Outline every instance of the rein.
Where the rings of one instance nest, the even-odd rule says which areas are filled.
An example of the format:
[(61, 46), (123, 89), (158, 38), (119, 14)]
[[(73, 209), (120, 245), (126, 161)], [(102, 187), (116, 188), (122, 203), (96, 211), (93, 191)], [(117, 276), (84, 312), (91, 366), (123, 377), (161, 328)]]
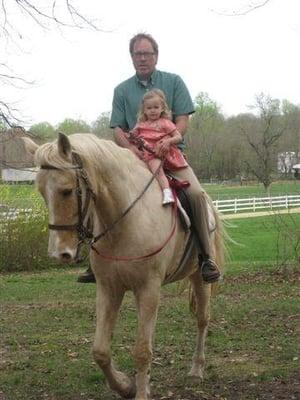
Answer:
[[(129, 261), (146, 259), (160, 252), (166, 245), (174, 234), (176, 226), (177, 204), (175, 201), (173, 208), (173, 222), (171, 231), (169, 235), (162, 245), (157, 249), (152, 251), (148, 254), (134, 257), (118, 256), (113, 256), (101, 254), (94, 246), (95, 243), (102, 238), (116, 226), (130, 211), (141, 198), (148, 189), (157, 175), (162, 165), (163, 160), (153, 174), (151, 178), (137, 197), (123, 212), (120, 216), (103, 231), (95, 237), (90, 229), (83, 224), (86, 217), (91, 198), (95, 201), (96, 196), (92, 189), (91, 189), (87, 175), (83, 167), (80, 156), (76, 153), (72, 152), (72, 158), (73, 166), (66, 168), (61, 168), (50, 165), (42, 165), (40, 168), (44, 170), (55, 170), (62, 171), (66, 169), (71, 170), (75, 169), (76, 175), (76, 188), (78, 211), (78, 223), (67, 225), (48, 224), (48, 228), (51, 230), (64, 231), (77, 231), (78, 237), (78, 244), (75, 258), (76, 262), (80, 262), (84, 260), (79, 256), (81, 245), (87, 240), (90, 248), (103, 258), (111, 260), (122, 261)], [(80, 184), (80, 179), (84, 181), (86, 192), (84, 206), (82, 203), (82, 192)]]

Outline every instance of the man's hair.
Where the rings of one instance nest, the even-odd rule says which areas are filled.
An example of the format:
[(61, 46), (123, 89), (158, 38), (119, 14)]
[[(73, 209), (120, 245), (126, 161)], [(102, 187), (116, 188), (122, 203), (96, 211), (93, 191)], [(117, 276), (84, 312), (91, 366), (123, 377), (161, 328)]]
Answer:
[(156, 55), (158, 54), (158, 45), (154, 38), (149, 34), (145, 33), (138, 33), (130, 40), (129, 47), (130, 54), (132, 55), (133, 53), (134, 46), (136, 42), (144, 39), (149, 41), (151, 44)]

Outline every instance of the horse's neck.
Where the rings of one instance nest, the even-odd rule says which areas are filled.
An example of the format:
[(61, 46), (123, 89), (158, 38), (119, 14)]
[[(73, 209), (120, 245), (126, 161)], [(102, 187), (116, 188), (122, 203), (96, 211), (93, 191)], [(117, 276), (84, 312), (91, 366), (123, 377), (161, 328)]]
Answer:
[(117, 220), (124, 211), (129, 207), (132, 202), (138, 195), (138, 190), (133, 183), (133, 177), (123, 171), (121, 167), (119, 169), (113, 168), (115, 169), (99, 177), (97, 181), (97, 191), (95, 205), (96, 203), (96, 213), (99, 221), (103, 228), (108, 226)]

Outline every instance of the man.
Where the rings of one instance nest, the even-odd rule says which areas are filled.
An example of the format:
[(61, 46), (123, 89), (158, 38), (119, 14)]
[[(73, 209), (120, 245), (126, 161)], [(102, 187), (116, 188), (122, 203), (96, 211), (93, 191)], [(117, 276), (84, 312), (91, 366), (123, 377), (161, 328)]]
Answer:
[[(156, 88), (162, 90), (166, 96), (167, 102), (173, 116), (173, 121), (182, 136), (186, 133), (189, 120), (189, 115), (193, 113), (194, 109), (191, 97), (182, 79), (177, 75), (157, 70), (156, 66), (158, 58), (158, 45), (151, 35), (142, 33), (134, 36), (130, 41), (129, 49), (136, 74), (120, 84), (114, 89), (113, 105), (110, 125), (114, 130), (114, 137), (117, 144), (122, 147), (129, 148), (139, 156), (139, 151), (134, 145), (129, 142), (125, 134), (135, 126), (138, 111), (142, 97), (149, 90)], [(211, 283), (218, 281), (220, 277), (220, 273), (214, 261), (210, 259), (210, 250), (207, 205), (203, 190), (191, 168), (187, 167), (173, 173), (174, 176), (181, 180), (186, 180), (190, 182), (190, 187), (186, 189), (190, 204), (193, 216), (193, 224), (198, 237), (199, 251), (199, 264), (204, 282)], [(93, 279), (92, 271), (89, 269), (82, 276)], [(163, 150), (158, 147), (157, 152), (159, 156), (163, 156)]]

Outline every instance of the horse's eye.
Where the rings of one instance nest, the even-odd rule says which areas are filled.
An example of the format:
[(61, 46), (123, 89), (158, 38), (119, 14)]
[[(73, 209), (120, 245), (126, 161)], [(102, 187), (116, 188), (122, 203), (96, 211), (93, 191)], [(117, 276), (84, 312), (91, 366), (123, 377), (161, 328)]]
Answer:
[(61, 191), (62, 195), (62, 196), (67, 197), (71, 195), (72, 193), (72, 189), (66, 189)]

